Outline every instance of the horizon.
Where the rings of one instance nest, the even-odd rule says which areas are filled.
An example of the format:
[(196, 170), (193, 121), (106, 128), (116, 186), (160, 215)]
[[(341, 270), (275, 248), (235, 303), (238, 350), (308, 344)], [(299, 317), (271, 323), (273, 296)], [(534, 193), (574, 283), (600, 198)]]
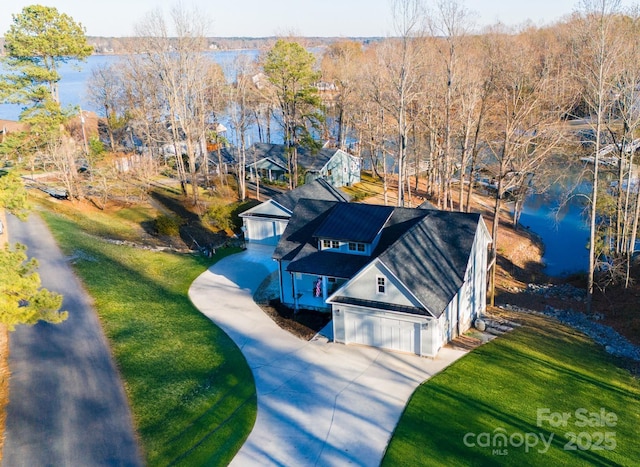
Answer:
[[(372, 38), (392, 36), (391, 0), (326, 0), (320, 5), (292, 0), (277, 0), (273, 2), (263, 2), (259, 0), (243, 0), (222, 6), (212, 6), (206, 0), (192, 0), (185, 8), (195, 7), (205, 16), (211, 17), (211, 27), (205, 37), (230, 38), (266, 38), (288, 36), (316, 38)], [(35, 3), (57, 8), (59, 12), (67, 14), (85, 27), (87, 37), (127, 38), (136, 36), (133, 26), (142, 20), (147, 13), (159, 9), (166, 14), (177, 2), (173, 0), (115, 0), (103, 3), (78, 2), (74, 0), (52, 0), (39, 2), (32, 0), (16, 0), (0, 14), (0, 36), (4, 37), (12, 22), (12, 14), (19, 14), (24, 7)], [(469, 19), (475, 26), (476, 32), (487, 26), (500, 23), (510, 27), (532, 24), (540, 27), (554, 24), (574, 12), (580, 4), (580, 0), (540, 0), (536, 5), (520, 2), (505, 4), (503, 0), (467, 0), (458, 2), (469, 12)], [(619, 3), (623, 9), (639, 3), (635, 1), (623, 0)], [(431, 1), (424, 4), (432, 6)]]

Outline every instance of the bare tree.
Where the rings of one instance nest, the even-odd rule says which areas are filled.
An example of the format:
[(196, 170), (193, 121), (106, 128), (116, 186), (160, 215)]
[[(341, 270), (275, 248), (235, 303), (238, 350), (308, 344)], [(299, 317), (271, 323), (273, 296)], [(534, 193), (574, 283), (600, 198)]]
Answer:
[(392, 14), (396, 37), (388, 39), (377, 48), (378, 68), (380, 75), (380, 86), (374, 89), (374, 99), (385, 111), (385, 115), (394, 121), (396, 126), (396, 138), (395, 149), (398, 178), (398, 206), (404, 206), (407, 176), (406, 157), (410, 124), (407, 118), (410, 105), (417, 100), (420, 93), (421, 51), (425, 15), (422, 0), (393, 0), (392, 5)]
[(619, 63), (621, 46), (616, 33), (616, 15), (620, 9), (618, 0), (583, 0), (580, 13), (575, 22), (575, 65), (576, 77), (583, 85), (583, 98), (590, 113), (590, 121), (595, 133), (595, 142), (593, 146), (593, 168), (592, 189), (590, 203), (590, 217), (589, 258), (587, 288), (587, 312), (591, 312), (594, 287), (594, 277), (598, 258), (596, 249), (597, 231), (597, 211), (599, 184), (599, 174), (602, 144), (602, 129), (611, 109), (611, 94), (613, 90), (613, 78)]
[[(495, 62), (496, 72), (493, 84), (493, 95), (494, 103), (485, 142), (495, 162), (493, 170), (495, 189), (494, 219), (492, 229), (492, 249), (491, 302), (494, 303), (495, 274), (498, 244), (498, 235), (503, 198), (509, 192), (516, 196), (522, 196), (528, 182), (545, 159), (549, 157), (558, 146), (561, 139), (558, 128), (564, 112), (548, 91), (555, 78), (550, 61), (540, 59), (544, 52), (536, 49), (527, 35), (511, 35), (497, 34), (490, 38), (490, 45)], [(513, 220), (517, 222), (517, 212)]]
[(211, 95), (210, 90), (211, 83), (206, 78), (213, 63), (202, 53), (206, 46), (206, 33), (208, 25), (208, 18), (196, 9), (188, 10), (179, 4), (171, 9), (171, 31), (160, 10), (152, 11), (137, 27), (137, 35), (144, 40), (144, 48), (141, 52), (145, 60), (152, 66), (159, 77), (167, 108), (167, 114), (176, 149), (176, 162), (179, 167), (182, 163), (182, 154), (186, 155), (191, 189), (192, 202), (196, 207), (199, 203), (199, 192), (197, 176), (198, 159), (205, 161), (206, 148), (205, 135), (211, 119), (211, 110), (206, 98)]
[(70, 199), (82, 198), (83, 194), (78, 176), (78, 167), (76, 162), (79, 152), (79, 148), (73, 139), (67, 136), (61, 135), (51, 137), (41, 155), (43, 162), (54, 168), (57, 173), (60, 180), (64, 186)]
[[(471, 98), (461, 102), (459, 100), (462, 87), (458, 85), (459, 75), (458, 67), (460, 51), (464, 37), (470, 27), (469, 15), (462, 5), (454, 0), (438, 0), (434, 11), (429, 22), (433, 43), (441, 58), (444, 69), (444, 84), (445, 90), (443, 94), (444, 99), (443, 108), (444, 112), (442, 134), (443, 143), (442, 154), (442, 174), (441, 195), (442, 205), (446, 208), (451, 198), (450, 194), (451, 180), (454, 169), (454, 152), (453, 137), (455, 132), (454, 123), (462, 123), (453, 115), (454, 109), (460, 107), (459, 104), (476, 105)], [(466, 158), (466, 151), (462, 152), (460, 168), (460, 183), (463, 183), (462, 171)], [(468, 131), (464, 139), (469, 140)], [(468, 121), (467, 127), (469, 130), (471, 126)], [(471, 114), (467, 113), (467, 118), (470, 119)], [(465, 144), (462, 149), (467, 149)]]
[(252, 92), (255, 86), (252, 79), (255, 69), (255, 64), (248, 61), (246, 57), (238, 57), (235, 63), (235, 78), (229, 89), (229, 117), (235, 136), (237, 151), (237, 173), (239, 197), (243, 202), (246, 198), (246, 179), (245, 172), (247, 157), (246, 157), (248, 137), (247, 134), (250, 128), (255, 122), (255, 113), (251, 103)]
[(336, 144), (339, 149), (347, 150), (346, 142), (348, 133), (351, 126), (351, 120), (359, 102), (356, 98), (357, 83), (363, 61), (363, 51), (360, 43), (351, 41), (341, 41), (330, 45), (324, 55), (322, 61), (322, 67), (323, 79), (331, 84), (333, 88), (325, 91), (324, 103), (327, 108), (335, 110), (337, 129)]
[(123, 96), (125, 86), (123, 82), (122, 70), (121, 66), (114, 64), (109, 65), (101, 65), (92, 69), (90, 78), (87, 84), (87, 89), (90, 100), (96, 108), (100, 109), (100, 113), (105, 118), (109, 139), (110, 146), (112, 151), (116, 151), (116, 140), (113, 135), (118, 134), (118, 139), (121, 139), (121, 134), (128, 124), (128, 114)]

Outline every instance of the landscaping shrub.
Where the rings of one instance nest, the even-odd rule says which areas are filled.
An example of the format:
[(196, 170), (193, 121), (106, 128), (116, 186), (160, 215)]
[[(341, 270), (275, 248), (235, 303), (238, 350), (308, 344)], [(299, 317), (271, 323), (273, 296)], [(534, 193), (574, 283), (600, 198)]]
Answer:
[(183, 223), (182, 219), (175, 216), (165, 215), (159, 215), (155, 220), (156, 229), (159, 235), (172, 236), (178, 236), (180, 227)]
[(215, 200), (208, 208), (204, 216), (205, 222), (221, 230), (229, 230), (233, 228), (232, 216), (233, 208), (234, 208), (233, 204), (228, 204), (221, 200)]

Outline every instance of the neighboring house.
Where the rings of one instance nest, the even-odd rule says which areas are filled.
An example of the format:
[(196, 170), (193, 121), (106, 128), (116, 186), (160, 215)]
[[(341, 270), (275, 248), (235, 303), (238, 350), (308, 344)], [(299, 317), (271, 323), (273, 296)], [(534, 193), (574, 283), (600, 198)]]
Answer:
[(301, 198), (307, 198), (330, 201), (347, 202), (351, 200), (349, 196), (322, 179), (318, 179), (293, 190), (281, 193), (262, 203), (240, 214), (243, 224), (244, 237), (246, 242), (276, 245), (285, 229), (296, 204)]
[(214, 145), (213, 150), (209, 150), (210, 145), (208, 148), (208, 160), (210, 172), (218, 175), (221, 173), (226, 174), (231, 173), (235, 173), (236, 170), (237, 158), (234, 150), (225, 147), (221, 145)]
[(26, 124), (18, 121), (6, 120), (0, 119), (0, 142), (4, 142), (5, 136), (11, 133), (15, 133), (24, 132), (28, 131), (30, 127)]
[[(324, 148), (317, 151), (313, 151), (299, 146), (298, 151), (298, 165), (302, 174), (304, 174), (306, 183), (318, 178), (326, 179), (334, 187), (349, 186), (360, 181), (360, 159), (339, 149)], [(247, 173), (252, 179), (257, 175), (270, 181), (283, 180), (288, 171), (287, 156), (284, 145), (256, 143), (246, 151)]]
[(334, 341), (348, 344), (355, 343), (435, 357), (441, 347), (455, 337), (469, 329), (474, 319), (482, 315), (486, 307), (487, 248), (490, 242), (490, 235), (481, 216), (477, 214), (350, 203), (340, 203), (309, 199), (300, 199), (272, 256), (279, 264), (280, 299), (282, 303), (294, 309), (313, 309), (332, 313)]

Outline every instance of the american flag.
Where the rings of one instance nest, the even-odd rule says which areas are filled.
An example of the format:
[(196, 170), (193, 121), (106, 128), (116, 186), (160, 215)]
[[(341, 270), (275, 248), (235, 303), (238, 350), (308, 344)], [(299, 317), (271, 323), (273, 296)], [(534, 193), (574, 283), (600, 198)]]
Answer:
[(322, 279), (320, 278), (318, 278), (315, 285), (314, 292), (314, 296), (316, 297), (320, 297), (322, 294)]

